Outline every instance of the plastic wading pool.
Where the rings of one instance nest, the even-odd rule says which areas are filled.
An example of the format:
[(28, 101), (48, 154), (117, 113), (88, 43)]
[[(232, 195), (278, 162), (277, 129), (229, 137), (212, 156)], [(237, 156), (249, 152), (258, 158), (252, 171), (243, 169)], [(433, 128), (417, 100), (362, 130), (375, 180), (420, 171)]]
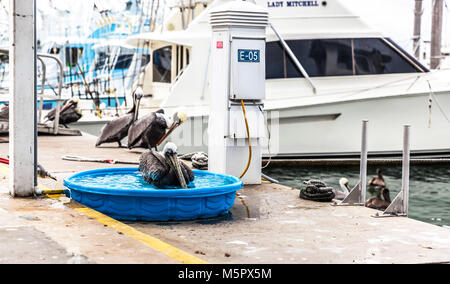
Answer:
[(139, 221), (175, 221), (211, 218), (228, 213), (234, 204), (237, 191), (243, 188), (243, 182), (236, 177), (200, 171), (194, 171), (195, 179), (189, 186), (188, 190), (174, 189), (159, 189), (152, 185), (146, 183), (143, 179), (137, 168), (117, 168), (115, 169), (105, 169), (82, 172), (65, 179), (64, 184), (70, 191), (70, 197), (80, 203), (118, 220)]

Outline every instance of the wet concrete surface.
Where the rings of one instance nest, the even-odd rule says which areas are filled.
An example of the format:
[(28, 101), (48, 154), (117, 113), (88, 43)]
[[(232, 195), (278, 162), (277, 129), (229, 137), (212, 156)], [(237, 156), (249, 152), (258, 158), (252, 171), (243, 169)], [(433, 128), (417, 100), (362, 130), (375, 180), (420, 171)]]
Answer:
[[(218, 218), (185, 222), (125, 222), (131, 227), (211, 263), (442, 263), (450, 261), (450, 230), (405, 218), (374, 219), (370, 216), (377, 213), (370, 209), (358, 207), (335, 207), (328, 204), (308, 202), (300, 199), (298, 190), (282, 186), (265, 183), (260, 186), (248, 186), (241, 191), (230, 214)], [(26, 260), (34, 263), (43, 254), (48, 261), (70, 263), (74, 258), (93, 263), (178, 263), (174, 259), (77, 212), (73, 209), (74, 203), (68, 204), (69, 200), (62, 201), (42, 198), (32, 199), (11, 199), (7, 192), (7, 177), (0, 176), (0, 228), (24, 227), (34, 233), (38, 242), (45, 243), (48, 250), (41, 251), (41, 246), (35, 247), (36, 255)], [(140, 151), (130, 151), (113, 147), (94, 149), (95, 136), (77, 137), (40, 137), (39, 160), (47, 170), (58, 175), (59, 181), (41, 180), (48, 188), (62, 189), (62, 179), (76, 172), (94, 169), (127, 166), (61, 161), (61, 155), (75, 155), (87, 157), (135, 161), (139, 159)], [(4, 262), (12, 262), (22, 256), (21, 252), (0, 246), (0, 255), (7, 253), (9, 258)], [(7, 244), (27, 231), (18, 231), (13, 235), (0, 230), (0, 238), (4, 238)], [(8, 144), (0, 144), (0, 156), (6, 156)], [(26, 239), (31, 247), (33, 239)]]

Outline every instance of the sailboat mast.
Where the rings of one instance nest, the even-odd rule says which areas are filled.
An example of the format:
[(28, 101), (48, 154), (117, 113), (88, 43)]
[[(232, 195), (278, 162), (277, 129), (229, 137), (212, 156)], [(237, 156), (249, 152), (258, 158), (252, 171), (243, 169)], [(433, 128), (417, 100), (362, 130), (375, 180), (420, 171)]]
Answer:
[(432, 8), (432, 24), (431, 47), (431, 53), (430, 68), (434, 69), (439, 68), (442, 57), (441, 51), (442, 41), (442, 37), (443, 15), (443, 0), (433, 0), (432, 3), (433, 7)]
[(419, 60), (420, 59), (421, 35), (422, 22), (423, 10), (423, 0), (415, 0), (415, 10), (414, 15), (415, 13), (414, 22), (414, 26), (413, 47), (415, 58)]

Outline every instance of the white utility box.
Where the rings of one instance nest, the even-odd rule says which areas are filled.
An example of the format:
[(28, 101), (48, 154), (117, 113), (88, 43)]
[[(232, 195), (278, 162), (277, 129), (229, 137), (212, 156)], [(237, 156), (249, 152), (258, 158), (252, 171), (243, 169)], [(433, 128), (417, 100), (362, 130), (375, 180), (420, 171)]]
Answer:
[[(252, 156), (249, 169), (242, 179), (245, 184), (260, 184), (262, 159), (261, 139), (266, 136), (266, 130), (264, 112), (266, 70), (265, 61), (266, 31), (269, 19), (267, 10), (252, 3), (244, 1), (233, 1), (216, 8), (211, 11), (212, 40), (211, 45), (211, 99), (209, 125), (209, 171), (232, 175), (240, 177), (249, 162), (249, 137), (251, 142)], [(248, 135), (242, 102), (244, 103), (250, 136)]]

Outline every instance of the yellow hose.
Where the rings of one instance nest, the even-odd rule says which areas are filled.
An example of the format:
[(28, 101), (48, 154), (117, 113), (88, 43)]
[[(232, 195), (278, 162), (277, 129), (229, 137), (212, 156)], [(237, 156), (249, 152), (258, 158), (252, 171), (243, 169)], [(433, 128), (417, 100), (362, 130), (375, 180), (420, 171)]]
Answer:
[(246, 114), (246, 110), (245, 107), (244, 102), (245, 101), (241, 100), (241, 103), (245, 120), (246, 128), (248, 137), (249, 149), (249, 157), (248, 161), (247, 166), (243, 173), (241, 174), (240, 179), (242, 179), (245, 175), (250, 167), (251, 162), (252, 158), (252, 150), (250, 132), (248, 122)]

